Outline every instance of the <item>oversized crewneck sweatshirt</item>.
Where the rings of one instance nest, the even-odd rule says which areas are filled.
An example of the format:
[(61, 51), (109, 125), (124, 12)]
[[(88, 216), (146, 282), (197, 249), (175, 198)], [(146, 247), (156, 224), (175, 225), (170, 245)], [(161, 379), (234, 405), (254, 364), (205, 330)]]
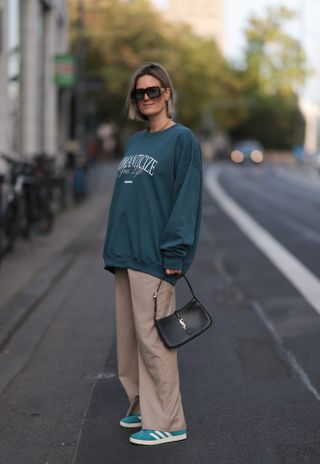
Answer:
[(198, 241), (201, 215), (202, 187), (202, 164), (199, 144), (190, 130), (179, 123), (165, 130), (156, 132), (145, 130), (136, 133), (129, 139), (124, 156), (118, 167), (110, 209), (103, 254), (105, 269), (114, 273), (116, 267), (130, 268), (162, 278), (173, 284), (180, 278), (176, 275), (168, 276), (163, 273), (165, 269), (181, 269), (185, 274), (193, 259)]

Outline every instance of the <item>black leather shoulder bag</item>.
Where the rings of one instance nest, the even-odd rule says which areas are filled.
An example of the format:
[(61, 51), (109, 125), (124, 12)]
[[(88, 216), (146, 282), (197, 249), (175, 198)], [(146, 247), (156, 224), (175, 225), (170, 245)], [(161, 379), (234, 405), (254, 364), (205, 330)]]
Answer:
[(187, 283), (192, 294), (192, 299), (181, 308), (176, 310), (174, 313), (166, 317), (159, 319), (156, 318), (157, 312), (157, 298), (159, 289), (163, 279), (161, 280), (157, 289), (154, 295), (154, 312), (155, 324), (162, 340), (166, 347), (170, 349), (178, 347), (190, 341), (208, 329), (212, 324), (212, 319), (210, 315), (195, 295), (189, 282), (185, 275), (183, 276)]

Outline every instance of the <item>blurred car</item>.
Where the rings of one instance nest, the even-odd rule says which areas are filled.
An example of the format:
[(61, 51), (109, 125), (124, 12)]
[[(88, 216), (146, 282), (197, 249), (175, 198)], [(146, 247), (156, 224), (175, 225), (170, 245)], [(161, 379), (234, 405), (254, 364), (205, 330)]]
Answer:
[(263, 162), (264, 158), (264, 151), (262, 145), (258, 141), (254, 140), (245, 140), (238, 142), (235, 146), (233, 151), (232, 151), (230, 156), (232, 161), (237, 164), (242, 164), (246, 162), (251, 162), (255, 164), (259, 164)]

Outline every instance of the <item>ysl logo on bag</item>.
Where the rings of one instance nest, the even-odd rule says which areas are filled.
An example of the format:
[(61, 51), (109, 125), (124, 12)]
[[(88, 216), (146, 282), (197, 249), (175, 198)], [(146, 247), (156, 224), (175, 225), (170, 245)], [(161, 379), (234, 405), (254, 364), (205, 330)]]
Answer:
[(179, 322), (182, 326), (185, 331), (187, 327), (186, 328), (186, 324), (183, 319), (179, 317)]
[(183, 329), (187, 331), (188, 334), (191, 334), (191, 331), (187, 326), (185, 322), (181, 316), (177, 312), (177, 317), (179, 321), (179, 322), (183, 328)]
[(212, 320), (210, 315), (196, 297), (188, 280), (185, 275), (182, 275), (188, 285), (192, 295), (192, 299), (180, 309), (176, 309), (171, 315), (158, 319), (157, 318), (157, 297), (160, 286), (164, 279), (161, 279), (157, 288), (154, 294), (154, 320), (160, 336), (165, 346), (170, 349), (175, 349), (190, 341), (208, 329), (212, 324)]

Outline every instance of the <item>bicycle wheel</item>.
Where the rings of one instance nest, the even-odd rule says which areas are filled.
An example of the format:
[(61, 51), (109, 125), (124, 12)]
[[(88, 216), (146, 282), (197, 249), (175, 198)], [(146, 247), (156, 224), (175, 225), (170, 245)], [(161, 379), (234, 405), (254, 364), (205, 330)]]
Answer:
[(45, 210), (40, 211), (40, 213), (39, 217), (36, 222), (36, 228), (37, 232), (44, 235), (50, 233), (53, 228), (54, 218), (52, 213), (48, 208)]
[(46, 187), (42, 186), (42, 187), (38, 188), (37, 195), (37, 218), (35, 224), (37, 232), (41, 234), (46, 234), (50, 233), (53, 227), (54, 221), (54, 216), (52, 206), (52, 200), (50, 195), (50, 191)]

